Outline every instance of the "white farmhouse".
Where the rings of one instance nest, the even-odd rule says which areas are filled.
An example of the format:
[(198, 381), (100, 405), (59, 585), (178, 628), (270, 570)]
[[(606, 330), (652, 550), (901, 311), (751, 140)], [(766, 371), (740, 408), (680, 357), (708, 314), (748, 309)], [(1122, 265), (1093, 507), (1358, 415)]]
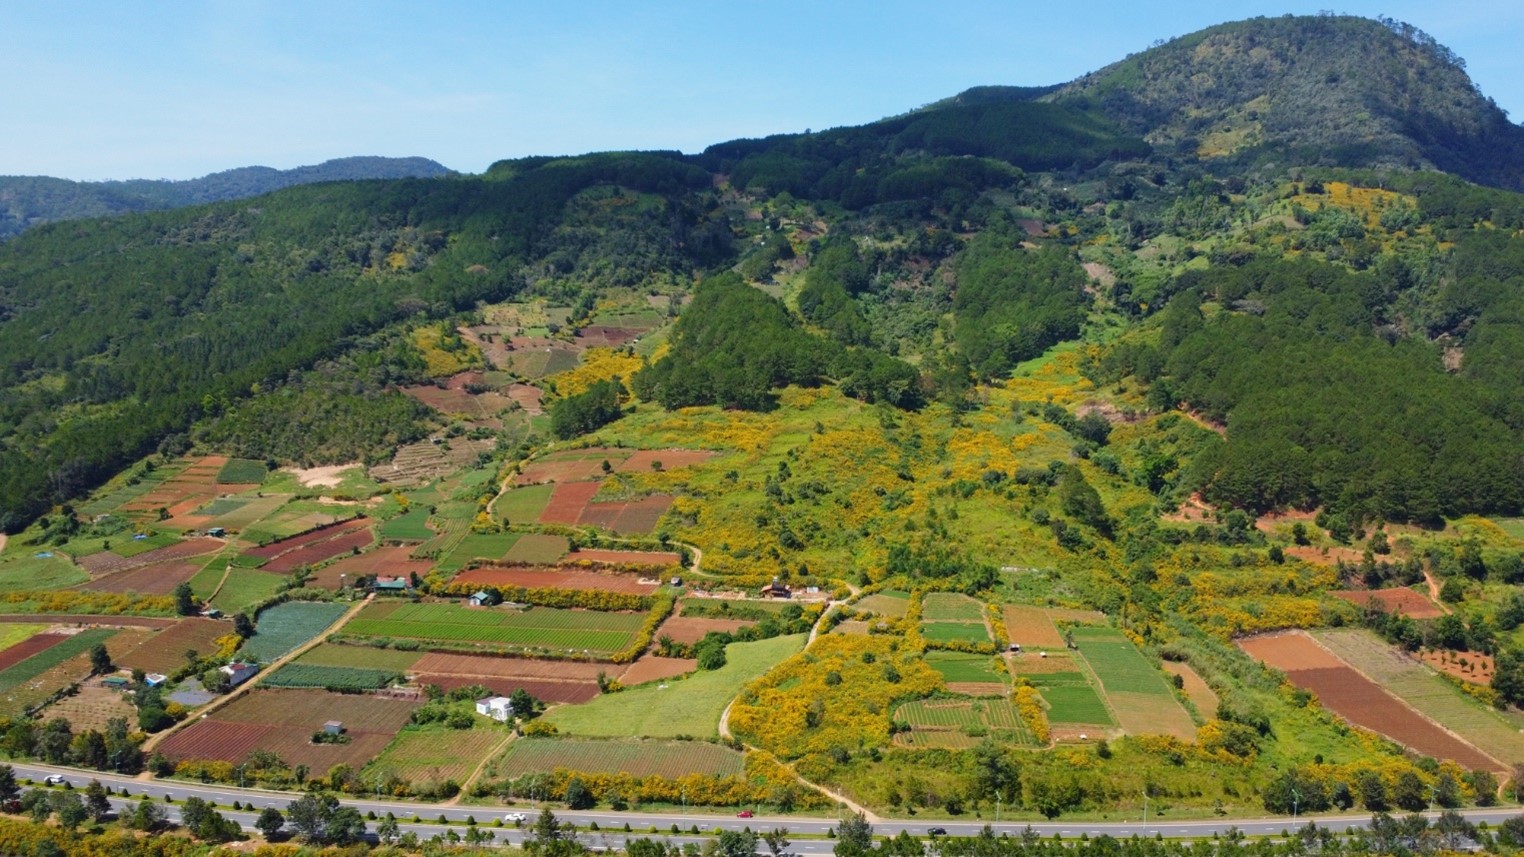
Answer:
[(501, 696), (494, 696), (477, 700), (475, 704), (477, 713), (494, 719), (501, 722), (505, 722), (512, 718), (513, 714), (512, 702), (509, 698)]

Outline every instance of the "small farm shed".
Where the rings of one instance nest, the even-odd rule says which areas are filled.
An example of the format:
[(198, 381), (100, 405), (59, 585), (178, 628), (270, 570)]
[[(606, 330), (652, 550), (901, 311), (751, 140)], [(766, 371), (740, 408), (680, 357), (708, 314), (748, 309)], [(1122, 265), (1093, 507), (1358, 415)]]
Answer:
[(385, 593), (405, 593), (410, 587), (410, 582), (408, 578), (404, 577), (377, 577), (373, 587), (375, 591)]
[(490, 590), (481, 590), (470, 596), (469, 603), (473, 606), (492, 606), (498, 603), (499, 599), (498, 595), (494, 592)]
[(340, 735), (344, 732), (344, 728), (342, 722), (337, 720), (331, 720), (324, 722), (322, 730), (324, 734), (334, 736)]
[(513, 715), (513, 707), (510, 699), (502, 696), (494, 696), (477, 700), (475, 704), (477, 713), (502, 722), (509, 720)]
[(229, 678), (229, 687), (235, 687), (257, 674), (259, 670), (258, 665), (241, 662), (235, 662), (219, 668)]

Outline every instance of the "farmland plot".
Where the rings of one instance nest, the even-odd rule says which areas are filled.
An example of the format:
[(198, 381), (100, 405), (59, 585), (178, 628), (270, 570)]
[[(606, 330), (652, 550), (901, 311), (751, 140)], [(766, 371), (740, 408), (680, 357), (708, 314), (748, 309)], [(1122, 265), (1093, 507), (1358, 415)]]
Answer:
[(644, 622), (645, 613), (628, 614), (536, 607), (525, 610), (470, 608), (450, 604), (430, 603), (426, 604), (370, 604), (345, 627), (346, 632), (360, 635), (559, 649), (612, 654), (627, 646)]
[(433, 684), (447, 690), (470, 685), (481, 685), (505, 695), (522, 688), (541, 701), (560, 703), (584, 703), (598, 695), (597, 675), (608, 669), (606, 665), (586, 662), (439, 653), (427, 653), (414, 664), (412, 671), (418, 684)]
[(853, 606), (859, 610), (873, 613), (890, 618), (902, 618), (908, 610), (909, 600), (909, 593), (887, 590), (862, 598)]
[(1115, 629), (1100, 627), (1084, 627), (1074, 629), (1074, 637), (1081, 653), (1098, 678), (1123, 730), (1133, 734), (1170, 734), (1183, 740), (1193, 740), (1196, 725), (1174, 696), (1172, 689), (1158, 669), (1142, 655), (1128, 638)]
[(463, 730), (434, 728), (428, 729), (404, 729), (381, 755), (369, 764), (363, 774), (383, 777), (395, 775), (407, 780), (420, 783), (454, 781), (461, 784), (509, 735), (503, 730), (476, 728)]
[(231, 622), (196, 617), (188, 617), (161, 631), (117, 659), (117, 665), (133, 669), (142, 669), (146, 672), (171, 673), (185, 664), (185, 653), (191, 649), (205, 656), (217, 650), (215, 639), (234, 632)]
[(926, 622), (948, 621), (957, 622), (984, 622), (983, 604), (963, 594), (934, 592), (926, 595), (923, 603), (922, 620)]
[(245, 642), (240, 650), (241, 657), (264, 663), (268, 663), (299, 647), (333, 624), (347, 609), (344, 604), (317, 602), (287, 602), (261, 612), (256, 624), (256, 634)]
[(727, 747), (700, 741), (602, 740), (570, 738), (531, 738), (515, 741), (500, 759), (492, 763), (495, 776), (513, 778), (528, 774), (550, 772), (559, 768), (586, 773), (628, 773), (635, 777), (656, 776), (674, 779), (690, 774), (733, 776), (741, 774), (744, 766), (741, 754)]
[[(271, 750), (288, 765), (304, 764), (314, 771), (326, 771), (334, 764), (347, 764), (358, 770), (380, 754), (406, 723), (417, 702), (374, 696), (330, 693), (318, 690), (256, 690), (164, 741), (159, 750), (173, 760), (200, 759), (239, 762), (255, 749)], [(330, 720), (339, 720), (352, 740), (346, 744), (312, 744), (309, 737)]]
[(1020, 719), (1010, 702), (1004, 699), (976, 700), (955, 700), (933, 699), (915, 701), (903, 704), (893, 714), (893, 720), (908, 724), (912, 731), (896, 735), (896, 743), (905, 746), (959, 748), (972, 746), (980, 740), (979, 733), (991, 734), (1001, 741), (1020, 744), (1031, 744), (1035, 741)]
[(1024, 647), (1042, 649), (1057, 649), (1065, 647), (1064, 641), (1046, 610), (1031, 605), (1005, 605), (1003, 612), (1009, 640)]
[(642, 583), (635, 574), (605, 573), (552, 567), (482, 566), (462, 573), (453, 578), (454, 582), (488, 586), (504, 586), (569, 590), (602, 591), (641, 595), (653, 595), (660, 585), (655, 582)]

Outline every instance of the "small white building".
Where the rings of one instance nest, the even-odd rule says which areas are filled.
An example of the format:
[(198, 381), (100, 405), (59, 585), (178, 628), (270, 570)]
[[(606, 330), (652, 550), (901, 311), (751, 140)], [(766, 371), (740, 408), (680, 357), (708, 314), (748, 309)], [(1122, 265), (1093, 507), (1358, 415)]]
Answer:
[(494, 719), (501, 722), (505, 722), (512, 718), (513, 714), (512, 702), (509, 698), (501, 696), (494, 696), (477, 700), (475, 704), (477, 713)]
[(147, 673), (144, 679), (144, 684), (151, 688), (163, 686), (167, 680), (167, 676), (163, 674), (153, 673)]
[(259, 670), (258, 665), (240, 662), (235, 662), (221, 667), (220, 671), (229, 677), (229, 687), (235, 687), (257, 674)]

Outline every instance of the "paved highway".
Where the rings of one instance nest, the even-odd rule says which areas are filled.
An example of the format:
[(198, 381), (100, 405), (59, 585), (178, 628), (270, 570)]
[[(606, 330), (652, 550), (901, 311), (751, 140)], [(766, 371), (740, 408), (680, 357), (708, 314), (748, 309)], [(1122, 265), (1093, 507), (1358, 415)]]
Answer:
[[(972, 836), (989, 823), (999, 833), (1019, 835), (1028, 827), (1045, 838), (1057, 834), (1066, 837), (1110, 835), (1119, 838), (1161, 835), (1167, 838), (1202, 839), (1236, 829), (1247, 836), (1277, 835), (1312, 821), (1337, 833), (1367, 826), (1369, 814), (1348, 814), (1335, 816), (1251, 818), (1174, 821), (1166, 819), (1107, 821), (1005, 822), (884, 819), (873, 824), (875, 834), (892, 836), (902, 831), (924, 837), (929, 827), (943, 827), (949, 836)], [(578, 837), (591, 846), (620, 847), (625, 837), (653, 836), (677, 842), (701, 841), (690, 835), (671, 835), (672, 824), (687, 832), (694, 825), (706, 833), (719, 829), (764, 831), (782, 827), (797, 835), (822, 835), (835, 826), (837, 819), (807, 816), (759, 816), (748, 818), (705, 813), (575, 811), (555, 809), (556, 817), (585, 831)], [(300, 794), (176, 781), (154, 780), (13, 761), (16, 776), (40, 782), (47, 776), (57, 774), (78, 789), (95, 779), (113, 789), (116, 803), (125, 791), (132, 801), (144, 794), (161, 801), (166, 794), (177, 801), (193, 795), (225, 807), (237, 800), (254, 811), (221, 811), (250, 830), (259, 810), (267, 806), (283, 810)], [(499, 842), (519, 842), (523, 833), (506, 824), (502, 829), (489, 826), (507, 812), (525, 812), (532, 821), (538, 810), (530, 807), (453, 806), (416, 802), (345, 797), (341, 803), (380, 817), (393, 812), (403, 830), (412, 830), (425, 839), (450, 829), (463, 832), (461, 825), (471, 816)], [(1487, 821), (1491, 826), (1521, 814), (1520, 808), (1466, 809), (1461, 813), (1473, 823)], [(829, 854), (835, 842), (823, 839), (796, 839), (790, 850), (803, 855)], [(178, 811), (174, 805), (164, 804), (173, 819)], [(585, 832), (591, 823), (598, 823), (601, 831)], [(455, 826), (438, 823), (441, 816)]]

